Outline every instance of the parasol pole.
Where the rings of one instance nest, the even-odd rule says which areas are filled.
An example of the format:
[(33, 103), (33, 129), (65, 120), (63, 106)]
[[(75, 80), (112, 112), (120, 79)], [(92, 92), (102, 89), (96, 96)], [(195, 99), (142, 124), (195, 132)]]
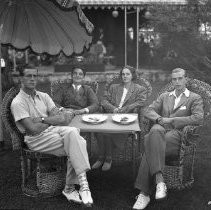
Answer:
[[(0, 148), (3, 147), (3, 130), (2, 123), (2, 119), (0, 116)], [(1, 64), (0, 66), (0, 108), (2, 105), (2, 87), (1, 72)], [(1, 24), (0, 29), (0, 63), (1, 61), (1, 42), (2, 34), (3, 24)]]

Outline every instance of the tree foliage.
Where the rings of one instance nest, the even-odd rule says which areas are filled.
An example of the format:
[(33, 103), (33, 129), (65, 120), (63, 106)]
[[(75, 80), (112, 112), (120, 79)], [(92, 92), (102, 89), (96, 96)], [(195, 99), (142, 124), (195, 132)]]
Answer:
[(169, 5), (165, 4), (150, 6), (149, 9), (150, 13), (152, 14), (150, 19), (149, 24), (154, 28), (155, 32), (159, 33), (161, 38), (161, 43), (158, 50), (165, 52), (164, 59), (162, 64), (162, 68), (170, 70), (175, 67), (179, 66), (187, 69), (193, 76), (208, 82), (210, 82), (211, 76), (211, 56), (209, 56), (211, 51), (211, 39), (204, 34), (203, 36), (200, 32), (199, 29), (202, 23), (209, 25), (211, 25), (211, 1), (205, 0), (188, 0), (187, 5)]

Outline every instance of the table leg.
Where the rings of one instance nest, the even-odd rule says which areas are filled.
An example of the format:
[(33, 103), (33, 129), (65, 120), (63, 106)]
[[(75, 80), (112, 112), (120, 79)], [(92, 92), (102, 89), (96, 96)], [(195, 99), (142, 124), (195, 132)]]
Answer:
[(135, 133), (133, 133), (132, 138), (132, 168), (133, 166), (132, 173), (134, 180), (135, 178), (136, 167), (135, 160), (136, 162), (135, 157), (135, 153), (134, 148), (135, 150), (134, 142), (137, 138), (137, 134)]
[(92, 155), (91, 151), (91, 147), (92, 133), (88, 132), (90, 133), (86, 132), (83, 132), (82, 135), (85, 140), (86, 140), (87, 144), (87, 150), (89, 157)]
[(92, 154), (91, 144), (92, 138), (92, 133), (89, 133), (88, 144), (88, 154), (90, 158)]

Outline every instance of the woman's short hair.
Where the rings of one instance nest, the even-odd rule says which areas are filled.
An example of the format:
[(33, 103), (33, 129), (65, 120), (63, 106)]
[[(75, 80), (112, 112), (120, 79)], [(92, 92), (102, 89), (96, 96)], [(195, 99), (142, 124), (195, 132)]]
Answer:
[(81, 69), (85, 77), (86, 73), (84, 66), (78, 66), (80, 65), (77, 66), (73, 66), (72, 68), (71, 75), (73, 75), (75, 69)]
[(130, 71), (132, 75), (132, 80), (136, 80), (137, 79), (137, 75), (136, 70), (134, 67), (127, 65), (123, 67), (120, 71), (120, 76), (122, 79), (122, 71), (125, 69), (131, 70)]

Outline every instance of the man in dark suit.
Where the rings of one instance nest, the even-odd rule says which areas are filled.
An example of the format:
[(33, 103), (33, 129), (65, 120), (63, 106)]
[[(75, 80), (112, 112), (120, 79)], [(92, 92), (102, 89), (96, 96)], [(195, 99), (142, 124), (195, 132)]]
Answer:
[(85, 76), (85, 72), (82, 67), (78, 67), (77, 66), (73, 68), (72, 73), (72, 83), (69, 83), (65, 85), (62, 89), (58, 89), (58, 92), (55, 94), (54, 98), (54, 102), (59, 105), (67, 109), (70, 109), (70, 111), (74, 111), (75, 114), (93, 113), (98, 111), (99, 108), (99, 104), (98, 99), (92, 88), (87, 85), (84, 85), (83, 82)]
[(172, 83), (175, 89), (173, 92), (167, 92), (160, 95), (148, 108), (145, 113), (145, 117), (151, 120), (155, 123), (148, 134), (145, 137), (144, 148), (145, 146), (145, 152), (142, 159), (135, 184), (135, 187), (139, 189), (140, 193), (132, 209), (142, 209), (146, 208), (150, 201), (150, 196), (153, 184), (156, 184), (155, 200), (160, 200), (165, 198), (167, 194), (167, 190), (162, 173), (165, 165), (165, 157), (173, 157), (178, 156), (181, 143), (181, 132), (185, 125), (197, 125), (202, 123), (204, 114), (203, 109), (203, 100), (198, 94), (191, 92), (186, 88), (186, 84), (185, 69), (177, 68), (172, 71)]

